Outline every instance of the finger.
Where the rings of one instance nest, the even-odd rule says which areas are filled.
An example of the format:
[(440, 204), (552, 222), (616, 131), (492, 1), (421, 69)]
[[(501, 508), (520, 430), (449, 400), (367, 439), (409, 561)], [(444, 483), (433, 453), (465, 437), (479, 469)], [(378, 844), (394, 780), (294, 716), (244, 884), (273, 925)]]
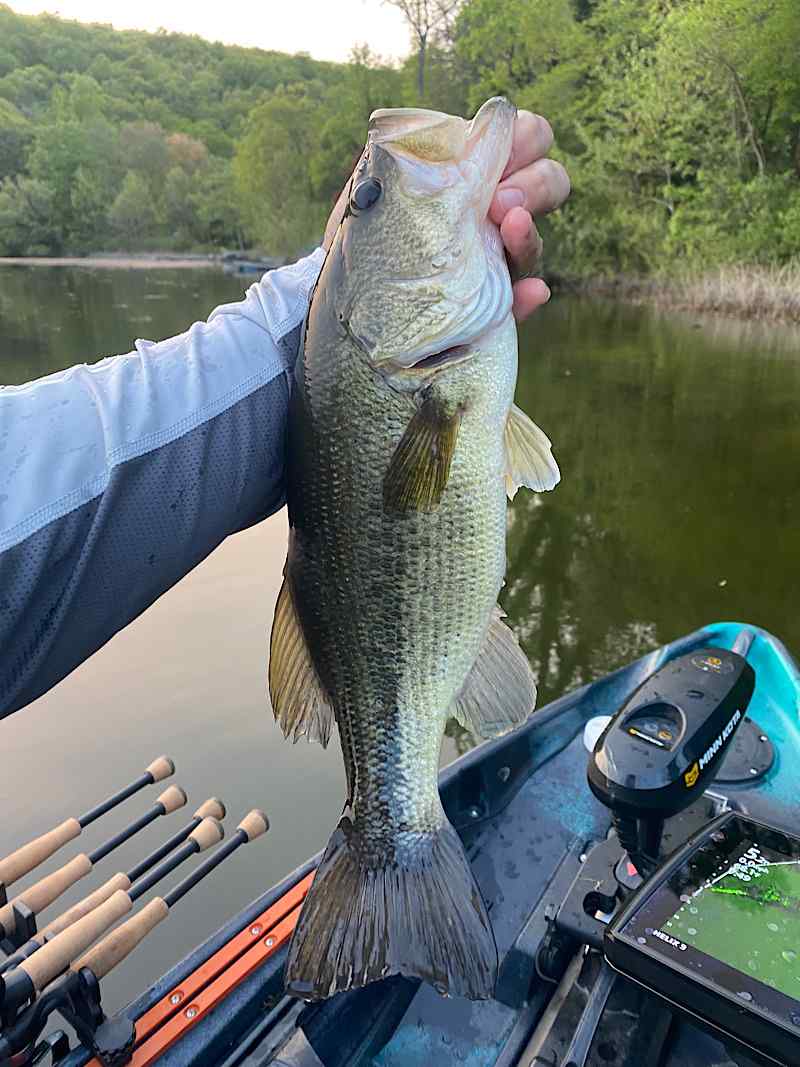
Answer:
[(531, 215), (523, 208), (519, 207), (511, 210), (504, 218), (500, 227), (501, 238), (511, 261), (512, 275), (515, 280), (527, 274), (531, 273), (542, 253), (542, 241)]
[(507, 212), (515, 206), (525, 207), (532, 215), (546, 214), (561, 206), (569, 194), (571, 186), (567, 172), (561, 164), (548, 158), (538, 160), (516, 172), (500, 184), (494, 195), (489, 212), (490, 219), (499, 225)]
[(511, 152), (508, 163), (503, 174), (503, 178), (545, 156), (553, 144), (553, 131), (548, 121), (543, 117), (525, 110), (518, 111), (514, 127)]
[(530, 314), (549, 300), (551, 295), (550, 289), (541, 278), (526, 278), (516, 283), (513, 287), (513, 313), (516, 320), (520, 322), (527, 318)]

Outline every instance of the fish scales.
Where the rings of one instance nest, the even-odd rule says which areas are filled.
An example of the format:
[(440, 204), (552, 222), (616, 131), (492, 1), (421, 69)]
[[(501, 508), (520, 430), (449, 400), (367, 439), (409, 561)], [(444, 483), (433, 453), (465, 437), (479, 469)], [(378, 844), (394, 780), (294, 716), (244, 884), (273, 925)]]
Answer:
[(423, 978), (444, 992), (478, 999), (492, 996), (498, 954), (486, 910), (458, 836), (445, 818), (437, 788), (440, 745), (450, 714), (481, 736), (495, 736), (523, 722), (535, 704), (535, 687), (527, 662), (496, 606), (505, 568), (506, 493), (519, 485), (551, 489), (559, 477), (546, 436), (512, 405), (517, 366), (510, 283), (497, 230), (486, 218), (492, 192), (509, 156), (514, 109), (500, 98), (486, 103), (472, 122), (414, 108), (374, 113), (367, 148), (353, 178), (349, 207), (325, 262), (312, 301), (289, 410), (289, 551), (271, 644), (270, 689), (275, 714), (287, 735), (327, 741), (335, 717), (345, 764), (348, 796), (343, 815), (326, 849), (297, 925), (286, 968), (287, 989), (313, 1000), (396, 973)]

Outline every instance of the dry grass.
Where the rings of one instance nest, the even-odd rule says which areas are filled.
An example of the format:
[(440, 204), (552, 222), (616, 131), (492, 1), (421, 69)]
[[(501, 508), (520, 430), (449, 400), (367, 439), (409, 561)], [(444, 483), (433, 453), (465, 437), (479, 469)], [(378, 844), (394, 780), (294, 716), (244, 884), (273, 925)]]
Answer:
[(779, 267), (745, 266), (728, 266), (704, 273), (651, 279), (626, 277), (579, 284), (580, 289), (598, 292), (639, 303), (650, 303), (696, 311), (711, 312), (758, 320), (800, 322), (800, 261)]

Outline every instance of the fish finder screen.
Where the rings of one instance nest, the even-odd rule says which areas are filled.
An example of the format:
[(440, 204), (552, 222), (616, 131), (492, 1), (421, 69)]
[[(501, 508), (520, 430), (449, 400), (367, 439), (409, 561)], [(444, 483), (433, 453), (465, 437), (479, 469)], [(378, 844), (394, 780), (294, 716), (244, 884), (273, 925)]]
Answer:
[(795, 999), (800, 1001), (800, 857), (774, 851), (764, 845), (745, 841), (707, 872), (695, 871), (703, 875), (695, 885), (690, 867), (681, 880), (689, 883), (678, 886), (680, 907), (653, 932), (678, 941), (678, 952), (684, 944)]

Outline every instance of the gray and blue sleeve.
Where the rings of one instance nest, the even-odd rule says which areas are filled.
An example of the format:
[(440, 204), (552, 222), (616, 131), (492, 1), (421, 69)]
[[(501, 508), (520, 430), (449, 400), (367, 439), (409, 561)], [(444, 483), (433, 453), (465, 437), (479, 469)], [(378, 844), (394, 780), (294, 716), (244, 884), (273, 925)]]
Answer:
[(284, 501), (284, 458), (287, 404), (302, 323), (322, 259), (322, 249), (293, 266), (272, 272), (251, 287), (243, 301), (217, 308), (206, 322), (194, 324), (186, 333), (159, 343), (137, 341), (132, 353), (72, 368), (22, 386), (0, 388), (0, 718), (18, 710), (52, 687), (201, 561), (230, 534), (255, 523), (280, 508)]

